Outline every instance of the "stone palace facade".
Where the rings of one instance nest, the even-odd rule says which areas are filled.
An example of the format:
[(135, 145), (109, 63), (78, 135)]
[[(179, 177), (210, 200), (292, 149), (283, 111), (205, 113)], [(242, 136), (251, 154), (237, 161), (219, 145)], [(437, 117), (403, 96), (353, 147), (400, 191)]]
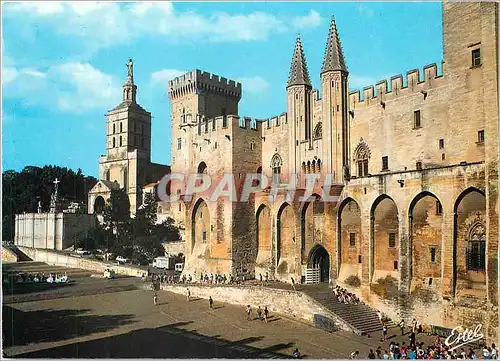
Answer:
[[(346, 280), (358, 278), (361, 285), (354, 291), (371, 304), (396, 318), (414, 313), (426, 322), (448, 326), (483, 324), (488, 335), (496, 335), (497, 318), (498, 246), (498, 6), (494, 3), (444, 3), (442, 20), (444, 52), (441, 74), (434, 63), (358, 90), (348, 92), (349, 73), (334, 18), (328, 34), (319, 90), (312, 88), (303, 46), (297, 37), (287, 87), (287, 112), (265, 119), (257, 120), (238, 115), (238, 105), (242, 92), (242, 84), (197, 69), (168, 82), (168, 93), (171, 103), (172, 141), (172, 173), (205, 173), (216, 179), (227, 173), (234, 174), (236, 185), (240, 187), (247, 173), (261, 173), (286, 188), (292, 174), (298, 174), (299, 193), (303, 190), (307, 173), (332, 174), (337, 185), (325, 191), (341, 196), (338, 202), (322, 202), (320, 191), (306, 203), (286, 201), (284, 190), (270, 198), (267, 190), (252, 196), (248, 202), (233, 203), (226, 199), (212, 201), (200, 194), (187, 199), (183, 186), (172, 183), (169, 191), (181, 199), (171, 205), (170, 213), (186, 228), (185, 271), (199, 277), (200, 272), (259, 275), (267, 273), (278, 280), (305, 280), (307, 269), (319, 269), (320, 281), (346, 284)], [(379, 288), (392, 279), (400, 297), (425, 294), (431, 296), (410, 305), (392, 300)], [(422, 47), (426, 44), (408, 44)]]

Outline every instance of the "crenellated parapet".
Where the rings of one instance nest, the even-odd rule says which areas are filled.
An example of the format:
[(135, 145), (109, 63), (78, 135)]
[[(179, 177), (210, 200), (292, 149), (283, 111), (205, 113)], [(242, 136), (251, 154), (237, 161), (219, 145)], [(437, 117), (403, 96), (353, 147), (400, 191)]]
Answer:
[(201, 94), (204, 92), (210, 92), (223, 94), (240, 100), (242, 92), (242, 87), (241, 83), (213, 74), (196, 69), (192, 71), (168, 81), (168, 94), (170, 99), (174, 99), (189, 94)]
[(400, 74), (392, 77), (388, 80), (382, 80), (373, 85), (368, 86), (363, 88), (362, 91), (357, 90), (349, 92), (349, 101), (351, 110), (361, 107), (368, 106), (395, 99), (400, 96), (404, 96), (414, 92), (421, 92), (442, 85), (444, 80), (442, 73), (438, 74), (437, 64), (433, 63), (423, 67), (423, 71), (416, 69), (408, 71), (405, 78)]
[(246, 117), (241, 117), (237, 115), (229, 115), (227, 116), (220, 116), (212, 118), (204, 118), (199, 121), (195, 126), (194, 132), (198, 134), (198, 135), (219, 132), (224, 132), (228, 130), (245, 129), (251, 131), (259, 132), (262, 126), (260, 120), (254, 118)]
[(261, 120), (262, 124), (263, 124), (262, 129), (263, 135), (274, 133), (281, 130), (287, 129), (288, 123), (287, 113), (285, 112), (284, 112), (280, 114), (266, 119)]

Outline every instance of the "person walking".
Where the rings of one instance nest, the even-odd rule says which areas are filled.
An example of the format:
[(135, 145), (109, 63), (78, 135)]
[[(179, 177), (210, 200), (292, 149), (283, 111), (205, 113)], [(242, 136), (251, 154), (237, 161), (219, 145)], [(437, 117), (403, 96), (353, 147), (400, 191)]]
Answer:
[(248, 304), (246, 310), (247, 316), (247, 320), (250, 321), (251, 319), (251, 306), (249, 305)]
[(213, 309), (213, 300), (211, 296), (209, 296), (209, 308), (212, 309)]
[(359, 351), (357, 350), (353, 352), (350, 354), (350, 359), (357, 359), (358, 355), (359, 355)]
[(412, 329), (410, 335), (410, 348), (412, 348), (416, 347), (416, 337), (414, 329)]
[(368, 355), (368, 359), (376, 359), (376, 356), (373, 350), (374, 349), (370, 349), (370, 351)]
[(404, 320), (401, 320), (399, 324), (399, 326), (401, 330), (401, 334), (402, 336), (404, 335), (404, 331), (405, 325)]
[(380, 322), (383, 323), (382, 320), (382, 314), (380, 310), (377, 310), (377, 315), (378, 317)]
[(153, 298), (154, 305), (156, 306), (157, 304), (158, 299), (157, 298), (157, 294), (155, 291)]
[(187, 298), (187, 302), (190, 302), (190, 294), (191, 296), (189, 288), (187, 288), (187, 293), (186, 294)]
[(383, 330), (383, 341), (387, 341), (387, 334), (388, 330), (386, 325), (387, 324), (383, 323), (382, 332)]
[(295, 286), (295, 281), (293, 277), (291, 277), (291, 281), (293, 290), (296, 291)]
[(262, 314), (263, 312), (260, 306), (258, 306), (257, 313), (259, 320), (262, 320)]

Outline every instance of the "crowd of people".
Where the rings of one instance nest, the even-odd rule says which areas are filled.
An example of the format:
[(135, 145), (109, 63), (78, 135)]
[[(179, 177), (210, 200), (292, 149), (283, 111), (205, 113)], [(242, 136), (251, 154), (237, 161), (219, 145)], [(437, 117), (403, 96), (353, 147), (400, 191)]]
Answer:
[(237, 284), (241, 284), (247, 280), (247, 277), (244, 275), (238, 275), (235, 277), (232, 275), (226, 276), (226, 274), (217, 274), (211, 273), (210, 275), (207, 273), (201, 274), (198, 282), (190, 275), (183, 275), (179, 278), (174, 276), (175, 275), (159, 274), (154, 273), (150, 275), (142, 274), (141, 279), (144, 281), (148, 280), (154, 282), (176, 284), (191, 284), (198, 283), (208, 285)]
[[(390, 342), (388, 349), (384, 349), (380, 345), (374, 352), (372, 348), (368, 355), (367, 359), (425, 359), (429, 360), (434, 359), (460, 359), (464, 360), (475, 359), (498, 359), (499, 354), (495, 343), (490, 346), (485, 345), (479, 355), (470, 347), (463, 347), (454, 349), (450, 349), (438, 335), (434, 343), (426, 346), (424, 342), (420, 342), (413, 346), (408, 345), (404, 342), (400, 343), (396, 342)], [(354, 351), (351, 355), (351, 359), (358, 358)]]
[(354, 294), (349, 292), (345, 289), (340, 287), (337, 284), (333, 290), (334, 295), (338, 302), (348, 304), (363, 304), (363, 302)]
[(10, 283), (10, 282), (18, 284), (33, 283), (45, 283), (43, 282), (52, 283), (65, 283), (70, 281), (66, 273), (62, 274), (55, 274), (51, 273), (47, 276), (43, 273), (34, 273), (36, 274), (28, 273), (29, 274), (20, 273), (14, 276), (8, 277), (4, 277), (4, 283)]

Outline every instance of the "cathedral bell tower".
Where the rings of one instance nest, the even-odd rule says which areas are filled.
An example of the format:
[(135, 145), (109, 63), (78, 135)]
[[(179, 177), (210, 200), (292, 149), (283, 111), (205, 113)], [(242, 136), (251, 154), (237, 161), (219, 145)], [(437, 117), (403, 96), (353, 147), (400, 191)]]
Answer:
[(322, 113), (324, 141), (323, 153), (325, 172), (334, 174), (334, 181), (341, 182), (349, 178), (349, 154), (348, 97), (348, 73), (334, 17), (332, 16), (331, 24), (327, 41), (321, 75), (321, 90), (323, 101)]
[(311, 111), (312, 91), (312, 87), (300, 35), (298, 34), (294, 50), (287, 87), (287, 114), (289, 126), (289, 154), (290, 174), (296, 174), (300, 173), (301, 155), (301, 147), (305, 146), (309, 149), (312, 145), (312, 116)]

